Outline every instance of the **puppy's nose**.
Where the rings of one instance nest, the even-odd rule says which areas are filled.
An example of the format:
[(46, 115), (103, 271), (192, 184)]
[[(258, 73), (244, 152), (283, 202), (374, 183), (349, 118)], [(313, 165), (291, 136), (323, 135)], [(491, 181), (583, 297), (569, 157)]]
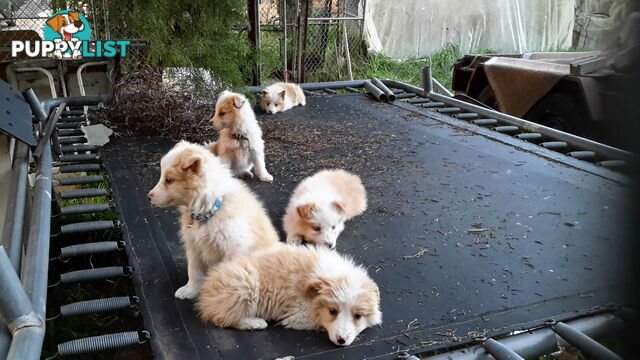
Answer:
[(333, 250), (336, 248), (336, 244), (332, 244), (328, 242), (327, 241), (326, 246)]
[(75, 21), (74, 23), (75, 27), (79, 28), (84, 24), (80, 21)]
[(151, 192), (149, 192), (147, 196), (149, 200), (152, 200), (153, 196)]
[(339, 337), (338, 336), (337, 341), (340, 345), (344, 345), (346, 341), (343, 337)]

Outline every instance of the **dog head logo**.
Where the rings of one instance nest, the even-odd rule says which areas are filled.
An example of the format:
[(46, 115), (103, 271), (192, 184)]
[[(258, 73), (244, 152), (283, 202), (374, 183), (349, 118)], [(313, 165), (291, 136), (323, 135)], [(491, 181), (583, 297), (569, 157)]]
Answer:
[(44, 39), (51, 41), (58, 39), (65, 41), (72, 41), (72, 39), (85, 40), (89, 40), (91, 30), (88, 22), (82, 14), (76, 11), (69, 10), (65, 10), (54, 13), (47, 21), (44, 30)]

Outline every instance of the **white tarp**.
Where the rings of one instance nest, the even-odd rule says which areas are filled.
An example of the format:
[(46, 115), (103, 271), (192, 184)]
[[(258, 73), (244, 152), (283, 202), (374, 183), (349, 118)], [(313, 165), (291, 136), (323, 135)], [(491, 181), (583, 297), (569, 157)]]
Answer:
[(484, 49), (489, 49), (499, 52), (515, 52), (519, 53), (571, 48), (572, 41), (576, 0), (393, 0), (368, 0), (365, 25), (370, 48), (392, 58), (401, 59), (427, 57), (448, 43), (455, 43), (464, 54)]

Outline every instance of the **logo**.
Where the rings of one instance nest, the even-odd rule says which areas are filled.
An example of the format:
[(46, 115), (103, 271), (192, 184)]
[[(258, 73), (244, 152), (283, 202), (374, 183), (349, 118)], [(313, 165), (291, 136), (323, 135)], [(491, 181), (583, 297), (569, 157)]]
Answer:
[(13, 58), (21, 54), (31, 57), (47, 57), (52, 56), (58, 59), (78, 59), (86, 57), (115, 57), (118, 53), (122, 57), (126, 56), (130, 40), (91, 40), (91, 27), (85, 16), (77, 11), (71, 10), (63, 10), (55, 13), (47, 19), (43, 31), (44, 41), (23, 41), (15, 40), (11, 42), (11, 54)]

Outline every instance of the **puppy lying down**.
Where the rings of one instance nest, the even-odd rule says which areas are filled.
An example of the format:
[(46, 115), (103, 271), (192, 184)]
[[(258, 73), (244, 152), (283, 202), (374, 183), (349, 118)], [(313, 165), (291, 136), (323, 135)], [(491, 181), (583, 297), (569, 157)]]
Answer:
[(327, 246), (333, 249), (336, 245), (337, 238), (343, 230), (345, 221), (363, 213), (367, 207), (367, 197), (365, 189), (359, 177), (346, 171), (338, 169), (339, 170), (323, 170), (303, 180), (295, 189), (290, 200), (283, 219), (283, 226), (287, 236), (287, 242), (291, 244), (308, 243)]
[(210, 270), (203, 285), (196, 307), (202, 319), (219, 327), (227, 327), (248, 330), (259, 330), (267, 327), (267, 321), (276, 321), (288, 328), (303, 330), (325, 329), (334, 345), (350, 345), (361, 331), (382, 322), (382, 314), (379, 308), (380, 296), (378, 287), (363, 267), (355, 264), (352, 260), (329, 249), (304, 246), (290, 246), (282, 244), (269, 249), (221, 263)]
[(306, 106), (306, 98), (302, 89), (299, 85), (292, 83), (277, 82), (269, 86), (262, 91), (262, 95), (261, 106), (264, 111), (271, 114), (274, 114), (288, 110), (299, 105)]
[(189, 282), (175, 292), (175, 297), (181, 299), (192, 299), (197, 296), (203, 279), (209, 267), (221, 261), (276, 245), (279, 241), (278, 235), (269, 218), (262, 204), (253, 193), (242, 181), (233, 177), (227, 166), (203, 146), (183, 141), (174, 146), (161, 160), (161, 176), (157, 184), (148, 194), (151, 203), (160, 207), (177, 206), (180, 210), (180, 236), (186, 252)]

